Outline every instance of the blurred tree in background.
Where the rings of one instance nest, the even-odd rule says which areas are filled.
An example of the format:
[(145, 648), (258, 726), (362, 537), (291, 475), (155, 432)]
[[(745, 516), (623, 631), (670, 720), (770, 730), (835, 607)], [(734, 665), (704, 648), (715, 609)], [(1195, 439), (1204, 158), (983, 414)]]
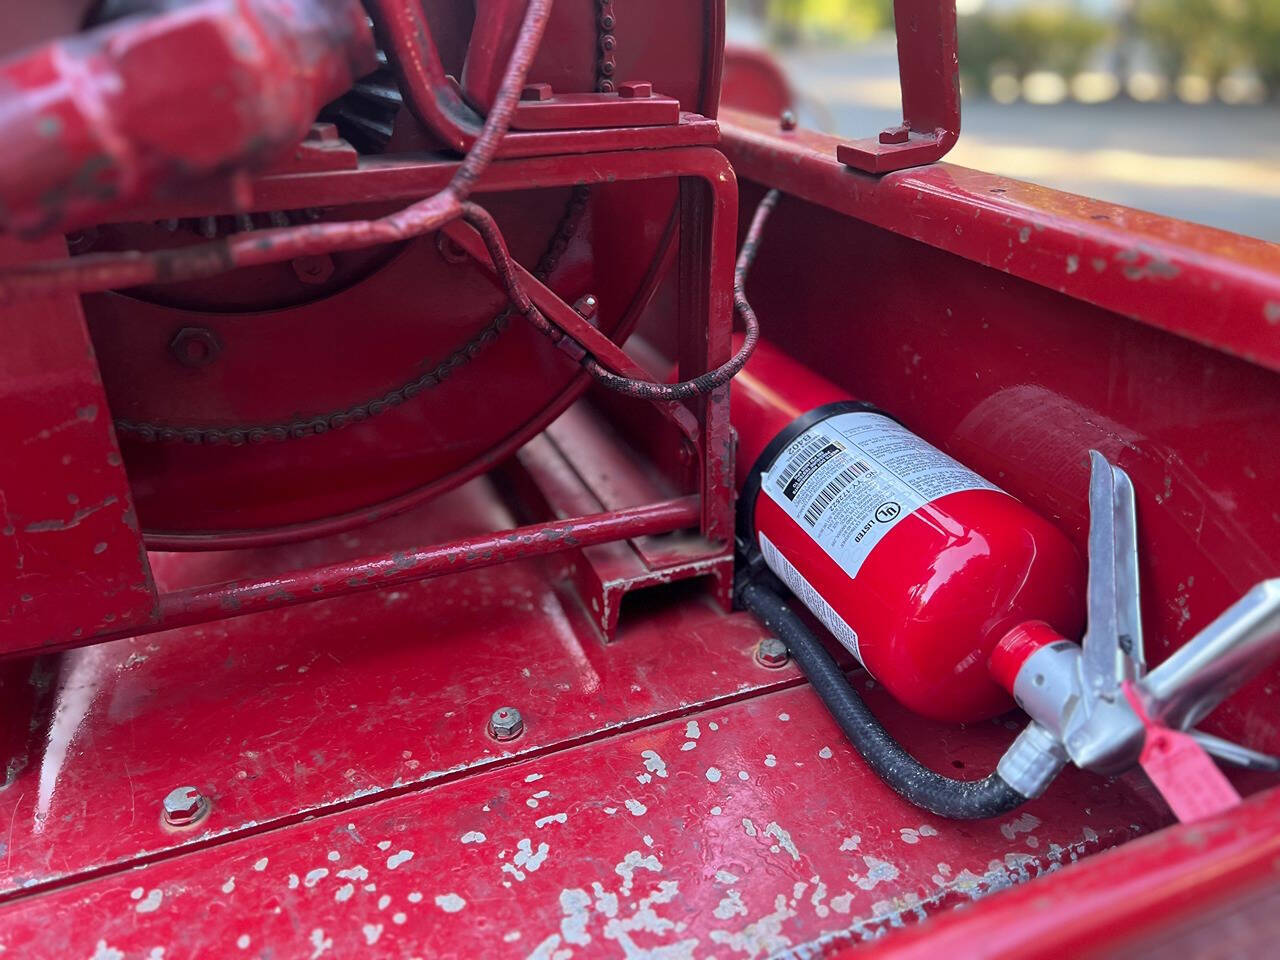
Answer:
[(1251, 64), (1274, 99), (1280, 99), (1280, 0), (1243, 0), (1246, 10), (1241, 26), (1244, 47)]
[(802, 38), (824, 41), (860, 42), (891, 26), (892, 22), (892, 0), (758, 0), (779, 42), (792, 43)]
[(1016, 8), (982, 12), (959, 18), (960, 65), (968, 90), (983, 91), (993, 71), (1007, 71), (1020, 78), (1035, 70), (1050, 70), (1069, 77), (1084, 69), (1097, 48), (1112, 32), (1108, 24), (1065, 4), (1037, 4)]
[[(1248, 0), (1140, 0), (1135, 9), (1135, 20), (1141, 35), (1149, 44), (1164, 73), (1172, 78), (1186, 73), (1203, 76), (1215, 84), (1245, 60), (1241, 29)], [(1280, 0), (1268, 0), (1274, 4)]]
[[(1072, 0), (1029, 0), (984, 7), (984, 0), (972, 0), (967, 6), (977, 11), (959, 17), (960, 64), (967, 93), (983, 95), (994, 75), (1003, 74), (1022, 80), (1030, 73), (1047, 70), (1068, 80), (1104, 60), (1119, 76), (1121, 90), (1137, 53), (1156, 66), (1171, 88), (1179, 77), (1193, 75), (1211, 90), (1224, 78), (1241, 71), (1256, 77), (1273, 98), (1280, 99), (1280, 0), (1117, 0), (1105, 14), (1106, 7)], [(731, 6), (764, 25), (773, 41), (786, 45), (804, 42), (860, 42), (893, 26), (892, 0), (729, 0)]]

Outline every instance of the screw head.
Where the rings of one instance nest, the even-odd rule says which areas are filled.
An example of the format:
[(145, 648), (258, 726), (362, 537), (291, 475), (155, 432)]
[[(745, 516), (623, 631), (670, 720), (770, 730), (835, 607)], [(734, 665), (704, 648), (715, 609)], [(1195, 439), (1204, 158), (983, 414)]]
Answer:
[(795, 129), (797, 125), (797, 119), (795, 113), (791, 109), (787, 109), (781, 112), (779, 120), (780, 128), (784, 131), (790, 131)]
[(786, 666), (789, 660), (789, 654), (785, 642), (773, 636), (762, 640), (756, 648), (755, 659), (761, 666), (771, 669), (776, 669)]
[(516, 708), (507, 706), (494, 711), (489, 719), (488, 732), (495, 739), (503, 742), (513, 740), (521, 735), (524, 730), (524, 722), (520, 713)]
[(525, 85), (522, 90), (521, 97), (521, 101), (544, 101), (552, 99), (554, 95), (553, 86), (548, 83), (531, 83)]
[(436, 243), (437, 249), (441, 256), (448, 264), (455, 265), (465, 263), (470, 259), (466, 251), (463, 247), (442, 231), (436, 234)]
[(193, 786), (182, 786), (173, 790), (164, 798), (163, 805), (164, 820), (169, 825), (175, 827), (184, 827), (192, 825), (205, 817), (209, 811), (210, 806), (209, 801)]
[(304, 256), (293, 259), (291, 265), (298, 279), (303, 283), (313, 285), (319, 285), (328, 281), (333, 275), (335, 271), (335, 266), (331, 257), (326, 254), (311, 256)]

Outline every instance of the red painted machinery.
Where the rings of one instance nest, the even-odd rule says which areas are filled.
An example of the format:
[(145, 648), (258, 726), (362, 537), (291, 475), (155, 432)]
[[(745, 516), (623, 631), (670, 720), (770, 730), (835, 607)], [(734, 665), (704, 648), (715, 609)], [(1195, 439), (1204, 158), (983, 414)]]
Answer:
[(796, 128), (780, 73), (740, 53), (724, 68), (722, 3), (667, 0), (66, 0), (9, 6), (0, 55), (0, 856), (0, 953), (10, 957), (748, 957), (842, 954), (1016, 956), (1194, 954), (1229, 938), (1236, 954), (1266, 956), (1274, 939), (1280, 796), (1275, 787), (1280, 548), (1280, 253), (1275, 246), (938, 163), (960, 132), (952, 5), (897, 0), (904, 123), (849, 143)]

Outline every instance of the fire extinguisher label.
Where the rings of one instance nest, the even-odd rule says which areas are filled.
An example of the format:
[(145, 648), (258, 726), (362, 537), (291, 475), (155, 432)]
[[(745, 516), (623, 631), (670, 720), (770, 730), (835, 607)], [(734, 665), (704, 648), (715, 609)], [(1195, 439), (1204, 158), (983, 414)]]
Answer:
[[(872, 550), (890, 530), (917, 509), (940, 497), (960, 491), (998, 488), (887, 417), (869, 411), (835, 415), (813, 426), (791, 442), (762, 478), (762, 490), (801, 526), (850, 577), (855, 577)], [(771, 563), (765, 550), (766, 562), (781, 578), (784, 574)]]
[(841, 644), (849, 650), (861, 663), (858, 635), (775, 546), (764, 533), (760, 533), (759, 538), (762, 553), (768, 566), (823, 624)]

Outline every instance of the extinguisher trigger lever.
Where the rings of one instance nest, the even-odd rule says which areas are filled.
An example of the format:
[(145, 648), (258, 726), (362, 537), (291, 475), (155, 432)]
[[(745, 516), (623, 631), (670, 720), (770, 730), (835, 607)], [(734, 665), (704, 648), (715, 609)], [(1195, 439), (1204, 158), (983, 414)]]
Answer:
[(1083, 641), (1081, 669), (1087, 690), (1096, 697), (1109, 701), (1119, 698), (1122, 684), (1138, 680), (1145, 672), (1138, 571), (1136, 511), (1133, 485), (1124, 470), (1109, 463), (1100, 452), (1090, 449), (1091, 473), (1089, 493), (1090, 516), (1088, 546), (1087, 628)]
[(1224, 762), (1256, 770), (1280, 771), (1280, 759), (1192, 728), (1239, 686), (1280, 655), (1280, 577), (1259, 583), (1157, 667), (1147, 673), (1142, 641), (1134, 487), (1126, 473), (1092, 450), (1091, 460), (1087, 629), (1081, 646), (1062, 641), (1042, 646), (1027, 658), (1014, 679), (1013, 693), (1042, 735), (1023, 739), (1022, 753), (1037, 752), (1036, 763), (1010, 761), (1007, 769), (1029, 783), (1048, 775), (1053, 757), (1042, 742), (1048, 734), (1076, 766), (1106, 775), (1115, 775), (1141, 761), (1151, 730), (1186, 731), (1191, 739), (1185, 742)]

